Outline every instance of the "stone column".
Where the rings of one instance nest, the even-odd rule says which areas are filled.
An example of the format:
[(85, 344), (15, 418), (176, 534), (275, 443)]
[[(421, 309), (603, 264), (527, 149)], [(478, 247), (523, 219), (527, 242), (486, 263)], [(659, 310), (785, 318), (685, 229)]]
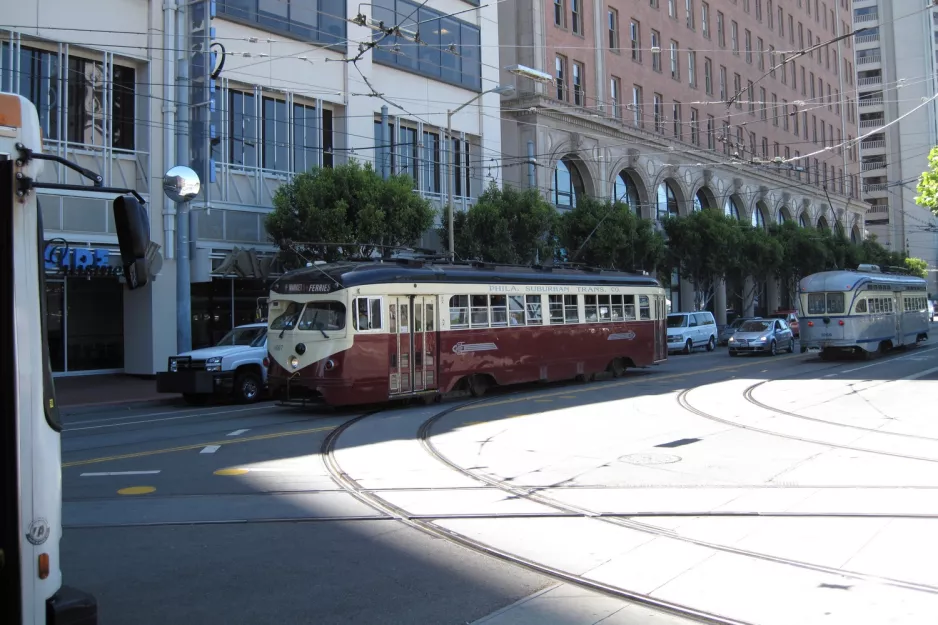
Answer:
[(681, 281), (680, 296), (680, 308), (681, 312), (695, 311), (695, 292), (693, 283), (689, 280), (683, 278)]
[(727, 297), (726, 284), (724, 280), (718, 279), (715, 285), (714, 304), (715, 316), (717, 325), (720, 326), (726, 325), (727, 321), (726, 311)]
[(770, 314), (779, 309), (781, 302), (779, 284), (778, 280), (774, 276), (768, 279), (766, 288), (767, 292), (767, 313)]
[(750, 277), (746, 277), (744, 281), (743, 292), (743, 316), (754, 316), (754, 300), (756, 294), (754, 290), (754, 280)]

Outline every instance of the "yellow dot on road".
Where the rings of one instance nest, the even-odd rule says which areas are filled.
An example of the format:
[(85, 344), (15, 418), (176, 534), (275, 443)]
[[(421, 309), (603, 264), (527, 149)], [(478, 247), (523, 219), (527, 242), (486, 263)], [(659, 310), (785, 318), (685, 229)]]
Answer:
[(222, 469), (214, 471), (214, 475), (225, 476), (232, 476), (248, 474), (249, 470), (244, 468), (230, 468), (228, 469)]
[(137, 495), (148, 494), (154, 492), (157, 488), (150, 486), (135, 486), (133, 487), (122, 488), (116, 492), (120, 495)]

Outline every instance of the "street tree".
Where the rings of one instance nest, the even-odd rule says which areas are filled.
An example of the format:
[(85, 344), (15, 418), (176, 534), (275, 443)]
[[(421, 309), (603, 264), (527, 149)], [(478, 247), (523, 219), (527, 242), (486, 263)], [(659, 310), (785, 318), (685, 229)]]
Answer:
[(927, 278), (928, 268), (928, 262), (922, 259), (911, 257), (904, 258), (904, 265), (910, 274), (923, 278)]
[(831, 268), (832, 255), (824, 239), (817, 230), (800, 227), (792, 221), (781, 224), (770, 225), (769, 232), (781, 245), (783, 252), (783, 259), (776, 272), (781, 288), (786, 289), (790, 301), (797, 301), (797, 291), (800, 280), (809, 275)]
[[(454, 217), (455, 247), (457, 258), (514, 264), (528, 264), (551, 257), (553, 248), (550, 237), (556, 218), (556, 211), (543, 197), (537, 189), (518, 190), (510, 187), (500, 188), (493, 182), (467, 211), (456, 211)], [(440, 234), (444, 247), (448, 250), (448, 209), (444, 209)]]
[(781, 242), (765, 229), (740, 224), (736, 253), (727, 275), (730, 279), (727, 283), (737, 285), (741, 292), (736, 294), (741, 296), (745, 310), (754, 302), (757, 294), (763, 292), (768, 280), (776, 277), (785, 260), (784, 248)]
[(616, 269), (623, 271), (658, 271), (664, 258), (664, 240), (660, 233), (656, 231), (651, 221), (642, 219), (626, 204), (619, 202), (603, 202), (587, 197), (578, 197), (576, 206), (562, 214), (557, 221), (555, 236), (559, 260), (563, 262), (580, 263), (590, 266)]
[(353, 257), (369, 257), (377, 252), (387, 255), (397, 246), (413, 246), (432, 225), (435, 212), (429, 201), (413, 192), (414, 180), (412, 176), (400, 175), (384, 179), (367, 163), (363, 165), (353, 160), (347, 164), (329, 168), (316, 168), (300, 174), (280, 187), (273, 198), (274, 210), (267, 217), (265, 225), (270, 237), (284, 249), (298, 248), (304, 258), (331, 261)]
[(679, 271), (679, 275), (693, 284), (695, 295), (695, 310), (704, 310), (713, 298), (717, 281), (726, 279), (739, 264), (739, 249), (741, 245), (742, 230), (737, 220), (718, 210), (710, 208), (696, 211), (685, 217), (666, 217), (663, 223), (666, 238), (668, 264)]
[(929, 151), (928, 160), (928, 168), (922, 173), (917, 186), (917, 190), (919, 194), (915, 199), (917, 204), (928, 209), (934, 214), (938, 215), (938, 145)]

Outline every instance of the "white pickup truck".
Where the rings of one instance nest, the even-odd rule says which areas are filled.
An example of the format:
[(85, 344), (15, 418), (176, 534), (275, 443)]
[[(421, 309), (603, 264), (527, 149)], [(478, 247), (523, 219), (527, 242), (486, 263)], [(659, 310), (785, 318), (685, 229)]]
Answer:
[(267, 385), (267, 323), (253, 323), (236, 327), (223, 337), (217, 345), (180, 354), (168, 358), (168, 371), (157, 373), (157, 391), (161, 393), (181, 393), (187, 402), (197, 404), (216, 395), (230, 394), (240, 403), (253, 403), (260, 397)]

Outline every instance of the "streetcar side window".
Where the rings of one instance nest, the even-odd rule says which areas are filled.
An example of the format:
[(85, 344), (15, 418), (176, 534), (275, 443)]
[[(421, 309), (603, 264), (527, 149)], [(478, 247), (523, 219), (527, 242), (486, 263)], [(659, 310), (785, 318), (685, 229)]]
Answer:
[(640, 318), (643, 320), (647, 320), (651, 319), (650, 304), (649, 297), (645, 295), (640, 295), (639, 298)]
[[(491, 309), (491, 325), (494, 327), (503, 327), (508, 325), (508, 315), (507, 296), (503, 295), (491, 295), (489, 304)], [(476, 314), (476, 297), (480, 303), (484, 300), (485, 296), (472, 296), (473, 300), (473, 327), (477, 327)]]
[(435, 330), (435, 321), (434, 308), (435, 308), (433, 303), (428, 302), (426, 305), (426, 331), (431, 332)]
[(863, 299), (857, 301), (855, 308), (855, 313), (867, 313), (867, 300)]
[(510, 325), (514, 326), (521, 325), (525, 325), (525, 307), (524, 296), (513, 296), (508, 296), (509, 308), (509, 315)]
[(541, 295), (526, 295), (526, 320), (528, 325), (542, 325), (542, 300)]
[(570, 324), (579, 323), (579, 295), (564, 295), (564, 315), (565, 323)]
[(627, 320), (636, 320), (635, 296), (630, 294), (627, 295), (623, 295), (624, 309), (624, 318)]
[(487, 295), (470, 295), (471, 304), (470, 317), (470, 324), (472, 328), (489, 327), (489, 304)]
[(563, 295), (548, 295), (549, 315), (549, 320), (551, 324), (564, 324)]
[(382, 301), (380, 297), (360, 297), (356, 299), (354, 306), (355, 313), (353, 317), (353, 322), (355, 330), (361, 332), (382, 330)]
[(624, 320), (623, 295), (611, 295), (611, 312), (613, 321), (620, 321)]
[(598, 305), (598, 296), (594, 295), (585, 295), (584, 311), (585, 317), (586, 323), (599, 322)]
[(599, 305), (599, 316), (602, 321), (611, 321), (611, 299), (609, 295), (598, 295)]
[(450, 306), (450, 325), (452, 329), (469, 328), (469, 295), (455, 295), (450, 298), (449, 308)]

